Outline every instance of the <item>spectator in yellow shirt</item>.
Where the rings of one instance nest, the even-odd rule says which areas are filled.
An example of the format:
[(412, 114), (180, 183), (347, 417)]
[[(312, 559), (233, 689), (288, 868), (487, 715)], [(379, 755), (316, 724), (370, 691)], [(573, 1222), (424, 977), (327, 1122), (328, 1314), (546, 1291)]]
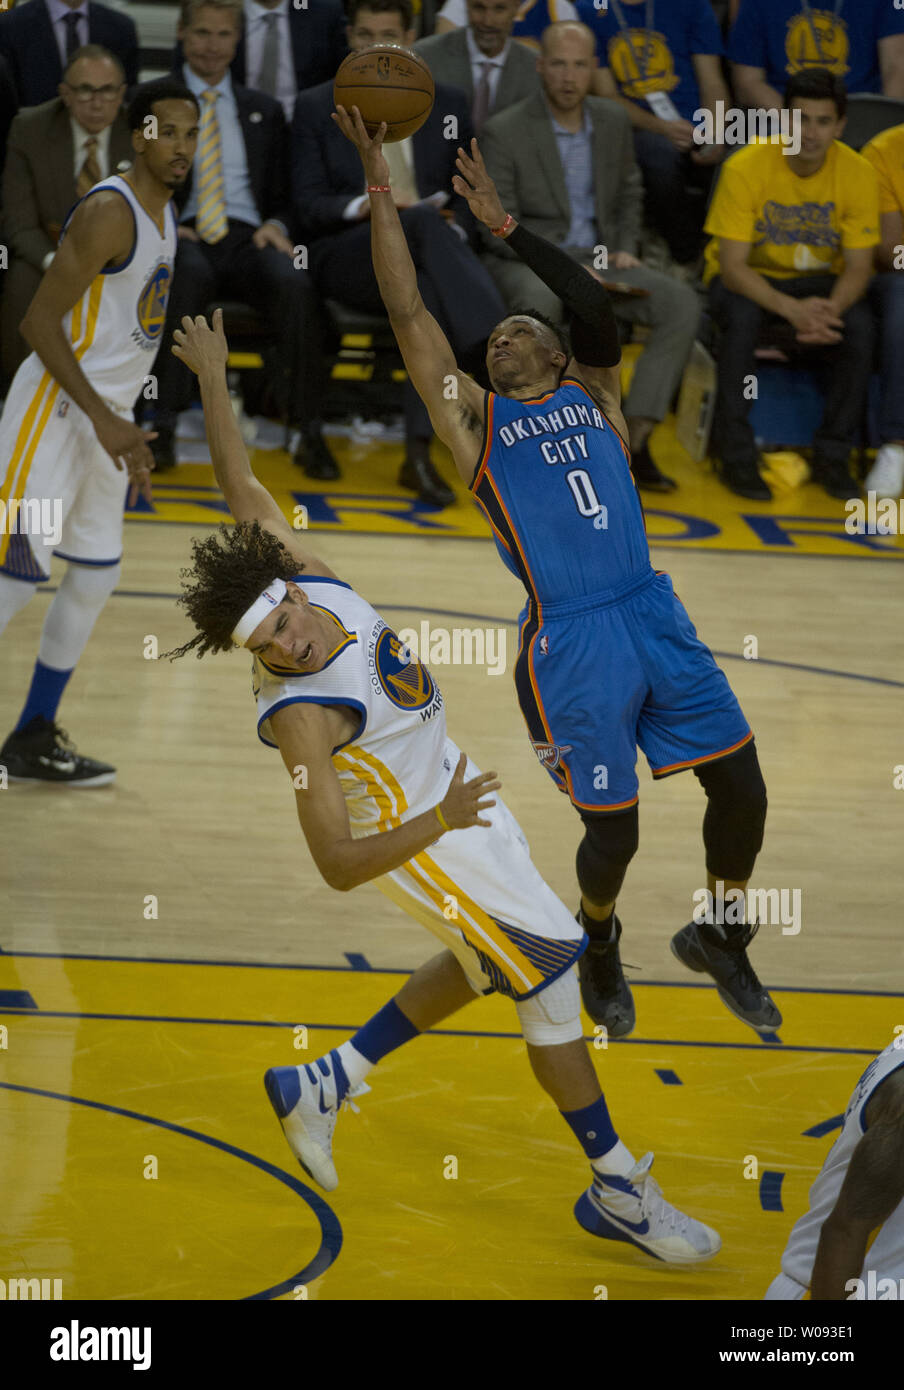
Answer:
[(899, 498), (904, 486), (904, 341), (904, 124), (882, 131), (860, 152), (876, 169), (879, 181), (880, 245), (876, 252), (876, 263), (879, 273), (874, 282), (874, 295), (880, 323), (879, 349), (882, 387), (879, 421), (880, 449), (864, 484), (865, 491), (875, 491), (878, 497)]
[(800, 127), (799, 152), (787, 155), (781, 143), (758, 142), (736, 152), (724, 165), (704, 229), (712, 236), (706, 250), (705, 283), (709, 286), (711, 314), (721, 330), (713, 443), (724, 483), (741, 496), (765, 500), (772, 496), (759, 474), (755, 439), (749, 420), (755, 348), (765, 324), (787, 354), (820, 352), (832, 363), (831, 381), (820, 427), (813, 441), (812, 477), (833, 497), (848, 498), (858, 490), (848, 471), (848, 458), (860, 425), (872, 363), (875, 321), (865, 296), (873, 272), (873, 249), (879, 242), (878, 181), (871, 164), (840, 142), (846, 116), (846, 94), (842, 80), (825, 69), (809, 69), (790, 78), (783, 103)]

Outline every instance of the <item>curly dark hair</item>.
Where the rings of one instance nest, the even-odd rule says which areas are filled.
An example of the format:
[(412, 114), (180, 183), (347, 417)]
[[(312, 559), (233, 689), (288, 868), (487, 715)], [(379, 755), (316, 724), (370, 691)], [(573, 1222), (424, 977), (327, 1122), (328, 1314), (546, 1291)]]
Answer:
[(231, 634), (240, 618), (273, 579), (278, 577), (288, 581), (296, 577), (305, 566), (294, 558), (280, 540), (257, 521), (218, 526), (206, 539), (192, 539), (192, 566), (180, 572), (184, 590), (177, 602), (185, 609), (198, 631), (188, 643), (163, 655), (173, 660), (194, 649), (199, 659), (207, 653), (233, 649)]

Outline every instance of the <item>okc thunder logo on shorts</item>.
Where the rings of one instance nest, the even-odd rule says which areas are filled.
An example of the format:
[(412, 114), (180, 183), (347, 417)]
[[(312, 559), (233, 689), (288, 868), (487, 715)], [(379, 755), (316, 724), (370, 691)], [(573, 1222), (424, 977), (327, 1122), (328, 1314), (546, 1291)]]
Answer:
[(406, 710), (418, 710), (430, 704), (436, 693), (434, 683), (429, 671), (411, 656), (409, 651), (389, 628), (384, 628), (377, 640), (374, 655), (376, 671), (387, 696), (394, 705)]
[(151, 273), (138, 300), (136, 311), (139, 327), (143, 335), (152, 341), (160, 338), (165, 320), (167, 303), (172, 273), (171, 265), (165, 261), (159, 263)]
[(541, 743), (531, 740), (532, 746), (540, 762), (549, 769), (554, 769), (558, 767), (562, 758), (568, 753), (572, 751), (572, 746), (568, 745), (557, 746), (553, 744)]

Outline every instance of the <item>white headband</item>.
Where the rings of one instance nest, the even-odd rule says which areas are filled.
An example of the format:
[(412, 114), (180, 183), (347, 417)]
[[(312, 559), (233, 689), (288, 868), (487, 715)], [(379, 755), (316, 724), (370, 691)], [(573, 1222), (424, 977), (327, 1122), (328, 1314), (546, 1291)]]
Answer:
[(287, 592), (287, 584), (280, 578), (275, 578), (240, 618), (232, 633), (232, 639), (237, 647), (243, 647), (256, 628), (283, 599)]

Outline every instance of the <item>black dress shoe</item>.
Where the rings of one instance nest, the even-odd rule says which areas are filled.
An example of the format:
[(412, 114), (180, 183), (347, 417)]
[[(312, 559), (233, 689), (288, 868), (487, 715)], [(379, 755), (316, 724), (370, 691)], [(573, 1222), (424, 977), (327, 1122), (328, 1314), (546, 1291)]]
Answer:
[(409, 456), (403, 465), (399, 477), (400, 485), (418, 493), (422, 500), (444, 507), (452, 505), (455, 500), (455, 495), (438, 474), (429, 459), (419, 458), (413, 459)]
[(293, 457), (293, 462), (302, 467), (307, 476), (321, 480), (334, 480), (341, 476), (339, 467), (321, 435), (317, 434), (309, 436), (302, 436)]
[(639, 488), (643, 490), (661, 492), (668, 492), (676, 489), (678, 485), (675, 480), (661, 473), (646, 446), (632, 453), (631, 464), (631, 470)]
[[(150, 440), (149, 444), (155, 463), (155, 472), (167, 471), (175, 467), (177, 463), (175, 452), (175, 431), (173, 427), (158, 427), (157, 438)], [(151, 421), (150, 428), (156, 428)]]
[(725, 485), (737, 495), (753, 500), (772, 501), (772, 493), (760, 475), (756, 463), (753, 460), (728, 464), (723, 461), (717, 462), (717, 474)]
[(811, 470), (812, 479), (832, 497), (842, 500), (860, 497), (861, 487), (851, 476), (845, 463), (839, 460), (827, 461), (813, 458)]

